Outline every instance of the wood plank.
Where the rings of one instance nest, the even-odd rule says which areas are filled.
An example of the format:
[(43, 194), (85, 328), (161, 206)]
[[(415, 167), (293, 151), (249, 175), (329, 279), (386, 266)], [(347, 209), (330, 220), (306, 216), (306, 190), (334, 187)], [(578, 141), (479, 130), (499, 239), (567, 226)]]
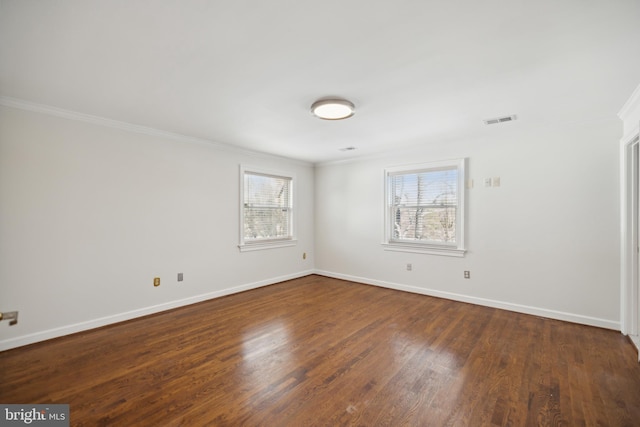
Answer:
[(156, 426), (359, 425), (455, 425), (459, 426), (582, 425), (634, 426), (640, 421), (640, 370), (632, 344), (617, 332), (317, 276), (310, 276), (114, 325), (0, 353), (0, 403), (68, 403), (71, 407), (71, 423), (75, 426), (116, 425)]

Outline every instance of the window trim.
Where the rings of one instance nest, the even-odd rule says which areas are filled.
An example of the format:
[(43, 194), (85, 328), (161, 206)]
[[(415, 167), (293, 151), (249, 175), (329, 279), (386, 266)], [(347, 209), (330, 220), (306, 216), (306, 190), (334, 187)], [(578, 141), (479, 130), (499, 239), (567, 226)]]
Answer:
[[(466, 250), (465, 243), (466, 203), (466, 158), (456, 159), (384, 168), (384, 202), (384, 210), (383, 239), (382, 245), (384, 250), (456, 257), (464, 257)], [(403, 241), (394, 241), (392, 237), (391, 221), (393, 217), (390, 207), (391, 189), (391, 176), (401, 173), (407, 174), (454, 166), (458, 169), (457, 185), (456, 234), (456, 243), (426, 243)]]
[[(241, 164), (239, 170), (239, 242), (238, 247), (241, 252), (261, 250), (286, 247), (295, 246), (297, 243), (296, 226), (297, 222), (297, 211), (296, 207), (297, 195), (296, 177), (294, 173)], [(246, 173), (264, 175), (281, 178), (286, 178), (291, 180), (290, 196), (291, 197), (290, 218), (290, 237), (259, 240), (245, 240), (244, 233), (244, 178)]]

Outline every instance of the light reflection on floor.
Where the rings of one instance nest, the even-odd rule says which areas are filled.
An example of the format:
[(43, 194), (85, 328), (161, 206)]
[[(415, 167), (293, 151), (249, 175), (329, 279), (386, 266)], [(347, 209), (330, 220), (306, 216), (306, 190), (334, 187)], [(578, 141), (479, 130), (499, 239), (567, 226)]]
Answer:
[(292, 366), (297, 366), (298, 362), (291, 351), (291, 339), (289, 327), (286, 322), (279, 319), (273, 319), (264, 324), (253, 327), (244, 331), (241, 352), (242, 358), (239, 370), (242, 376), (242, 381), (251, 388), (262, 389), (267, 392), (274, 386), (282, 385), (283, 378), (287, 377)]
[(412, 370), (416, 373), (410, 383), (406, 384), (406, 388), (410, 390), (418, 390), (422, 394), (423, 404), (431, 406), (435, 414), (443, 404), (438, 402), (449, 402), (458, 396), (462, 396), (464, 389), (466, 375), (464, 367), (460, 366), (460, 358), (454, 353), (450, 352), (434, 343), (426, 343), (418, 336), (399, 331), (390, 338), (390, 346), (393, 350), (394, 364), (408, 370)]

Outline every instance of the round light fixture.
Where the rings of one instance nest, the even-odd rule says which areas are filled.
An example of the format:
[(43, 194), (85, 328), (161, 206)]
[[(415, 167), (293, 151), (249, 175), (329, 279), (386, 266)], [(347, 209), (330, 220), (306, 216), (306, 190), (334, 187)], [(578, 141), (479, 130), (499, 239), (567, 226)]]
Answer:
[(311, 112), (319, 118), (327, 120), (341, 120), (353, 116), (355, 108), (353, 103), (343, 99), (322, 99), (313, 103), (311, 107)]

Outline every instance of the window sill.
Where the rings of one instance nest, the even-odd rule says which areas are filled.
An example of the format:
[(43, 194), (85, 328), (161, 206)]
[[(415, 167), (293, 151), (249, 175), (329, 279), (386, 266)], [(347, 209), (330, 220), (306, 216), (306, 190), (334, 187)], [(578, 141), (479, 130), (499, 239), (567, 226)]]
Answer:
[(244, 252), (262, 250), (294, 246), (297, 244), (297, 240), (292, 239), (290, 240), (284, 240), (257, 242), (246, 243), (238, 245), (240, 252)]
[(413, 244), (393, 243), (383, 243), (382, 245), (384, 250), (393, 251), (415, 253), (444, 256), (457, 257), (464, 257), (466, 250), (454, 247), (434, 246)]

